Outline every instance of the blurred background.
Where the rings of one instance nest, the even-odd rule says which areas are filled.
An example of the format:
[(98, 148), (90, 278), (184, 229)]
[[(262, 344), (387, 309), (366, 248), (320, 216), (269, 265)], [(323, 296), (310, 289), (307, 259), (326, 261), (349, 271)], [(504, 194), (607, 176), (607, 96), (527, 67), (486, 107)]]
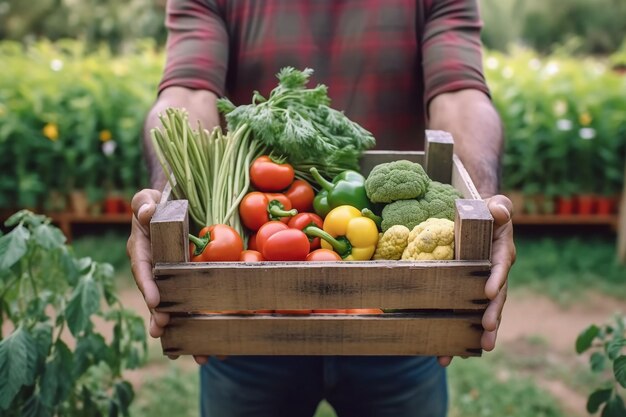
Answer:
[[(626, 142), (626, 2), (622, 0), (481, 0), (485, 73), (504, 126), (507, 141), (503, 170), (503, 191), (514, 201), (518, 260), (510, 275), (510, 293), (496, 350), (479, 359), (455, 360), (450, 368), (451, 416), (586, 416), (588, 396), (598, 388), (609, 386), (624, 395), (609, 366), (590, 365), (590, 354), (577, 354), (575, 340), (589, 325), (609, 323), (626, 312), (626, 269), (620, 262), (626, 252), (626, 224), (619, 225), (619, 209), (624, 196)], [(163, 66), (165, 0), (0, 0), (0, 214), (3, 219), (19, 208), (28, 208), (52, 217), (78, 253), (114, 265), (121, 300), (147, 318), (144, 305), (133, 283), (125, 251), (130, 221), (129, 197), (148, 183), (139, 140), (144, 116), (152, 103)], [(197, 416), (198, 377), (195, 364), (187, 357), (174, 362), (163, 358), (158, 341), (150, 340), (147, 363), (128, 375), (137, 393), (130, 410), (133, 416)], [(331, 407), (323, 402), (317, 416), (334, 416)]]

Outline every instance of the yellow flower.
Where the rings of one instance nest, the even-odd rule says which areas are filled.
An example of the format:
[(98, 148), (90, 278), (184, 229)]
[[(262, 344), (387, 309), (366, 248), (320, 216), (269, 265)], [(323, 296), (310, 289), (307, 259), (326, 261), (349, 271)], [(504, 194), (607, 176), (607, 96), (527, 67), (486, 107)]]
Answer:
[(105, 142), (106, 142), (112, 139), (112, 135), (110, 131), (105, 129), (105, 130), (100, 131), (99, 136), (100, 141)]
[(589, 126), (593, 120), (591, 116), (588, 112), (583, 112), (579, 117), (579, 121), (582, 126)]
[(47, 138), (52, 141), (56, 141), (58, 139), (59, 135), (58, 127), (56, 124), (52, 123), (47, 123), (42, 130), (43, 135)]

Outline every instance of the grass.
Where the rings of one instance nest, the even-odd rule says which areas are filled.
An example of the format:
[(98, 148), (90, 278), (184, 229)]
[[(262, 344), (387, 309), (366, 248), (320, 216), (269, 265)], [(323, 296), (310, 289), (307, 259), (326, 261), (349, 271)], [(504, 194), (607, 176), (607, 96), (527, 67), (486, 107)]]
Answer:
[(517, 260), (510, 273), (509, 284), (512, 289), (526, 289), (536, 291), (562, 303), (567, 303), (578, 300), (590, 289), (622, 299), (626, 299), (626, 267), (616, 261), (615, 236), (611, 234), (561, 235), (534, 235), (526, 233), (516, 236)]

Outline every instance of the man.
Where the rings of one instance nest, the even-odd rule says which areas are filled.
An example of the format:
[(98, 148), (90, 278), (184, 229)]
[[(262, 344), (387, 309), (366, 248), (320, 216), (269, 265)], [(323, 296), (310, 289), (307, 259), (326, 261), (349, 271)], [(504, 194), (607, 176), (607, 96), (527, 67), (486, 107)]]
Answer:
[[(313, 82), (327, 84), (332, 105), (375, 134), (378, 149), (422, 149), (424, 128), (449, 131), (455, 139), (455, 150), (467, 168), (495, 219), (491, 274), (484, 292), (491, 301), (483, 318), (482, 348), (492, 351), (506, 295), (506, 277), (515, 257), (511, 221), (512, 205), (507, 198), (497, 195), (499, 164), (502, 148), (502, 133), (499, 118), (490, 101), (481, 66), (480, 23), (476, 0), (169, 0), (167, 22), (169, 33), (166, 67), (157, 100), (147, 119), (146, 130), (159, 125), (158, 115), (168, 107), (186, 107), (193, 123), (196, 118), (208, 129), (220, 122), (214, 101), (225, 94), (237, 104), (249, 102), (255, 89), (266, 95), (276, 82), (274, 75), (281, 67), (314, 68)], [(232, 357), (221, 361), (214, 358), (195, 358), (202, 366), (201, 408), (203, 416), (311, 416), (320, 400), (326, 397), (340, 416), (408, 416), (441, 417), (447, 413), (447, 391), (445, 369), (452, 358), (408, 357)], [(169, 316), (154, 311), (160, 298), (152, 277), (148, 226), (165, 181), (148, 139), (145, 143), (153, 189), (140, 191), (133, 199), (133, 229), (127, 246), (135, 278), (151, 312), (150, 335), (159, 338)]]

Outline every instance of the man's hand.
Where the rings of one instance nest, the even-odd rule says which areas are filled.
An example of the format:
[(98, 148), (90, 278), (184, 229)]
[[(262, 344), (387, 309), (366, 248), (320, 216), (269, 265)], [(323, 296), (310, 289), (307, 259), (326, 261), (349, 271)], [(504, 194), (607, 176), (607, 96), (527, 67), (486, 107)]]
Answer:
[[(490, 302), (483, 316), (482, 323), (484, 330), (481, 340), (481, 346), (486, 352), (494, 349), (502, 312), (507, 295), (507, 287), (508, 273), (516, 258), (516, 251), (513, 238), (513, 227), (512, 222), (513, 206), (510, 200), (502, 195), (496, 195), (486, 200), (489, 209), (494, 219), (494, 225), (491, 258), (492, 265), (491, 274), (486, 283), (485, 292)], [(439, 363), (443, 366), (447, 366), (452, 362), (452, 357), (438, 357)]]
[(142, 294), (151, 313), (149, 329), (149, 334), (156, 339), (163, 334), (163, 329), (169, 321), (169, 314), (154, 311), (160, 301), (159, 293), (152, 274), (152, 257), (150, 237), (150, 221), (156, 209), (157, 204), (161, 197), (161, 191), (150, 189), (145, 189), (134, 195), (131, 204), (133, 212), (131, 234), (127, 243), (127, 253), (131, 262), (131, 269), (138, 287)]
[[(137, 285), (143, 295), (148, 308), (151, 314), (150, 318), (149, 331), (150, 336), (157, 338), (161, 337), (165, 327), (169, 321), (169, 314), (155, 311), (160, 301), (160, 296), (152, 272), (152, 256), (150, 236), (150, 222), (161, 197), (161, 192), (153, 189), (145, 189), (134, 195), (131, 203), (133, 212), (131, 235), (127, 243), (127, 253), (131, 262), (131, 269)], [(199, 364), (203, 364), (208, 361), (208, 357), (194, 356), (195, 361)], [(178, 356), (170, 356), (172, 360)]]

